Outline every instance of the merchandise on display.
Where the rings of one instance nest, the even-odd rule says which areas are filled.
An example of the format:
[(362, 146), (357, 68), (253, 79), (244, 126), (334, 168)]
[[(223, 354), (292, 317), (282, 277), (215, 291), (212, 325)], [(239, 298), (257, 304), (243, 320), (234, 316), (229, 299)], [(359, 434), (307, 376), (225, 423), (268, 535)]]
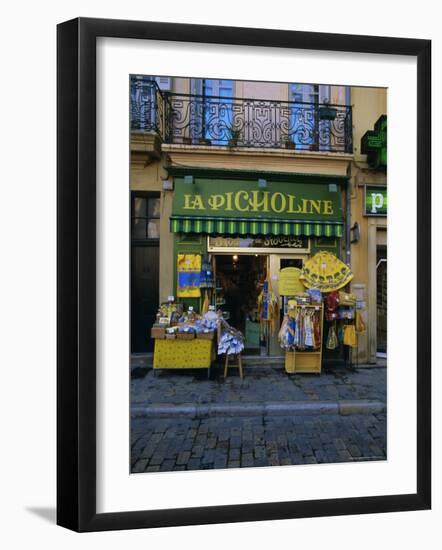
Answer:
[[(170, 346), (174, 345), (173, 340), (195, 341), (195, 350), (190, 342), (186, 352), (191, 356), (196, 349), (196, 339), (212, 340), (212, 356), (205, 350), (205, 359), (197, 363), (202, 365), (210, 355), (209, 364), (213, 360), (215, 352), (219, 355), (239, 355), (252, 342), (251, 325), (255, 319), (259, 328), (256, 339), (262, 355), (265, 344), (269, 355), (269, 345), (283, 314), (277, 339), (286, 356), (286, 371), (290, 373), (305, 372), (321, 373), (323, 350), (327, 350), (334, 358), (338, 357), (334, 352), (347, 349), (344, 355), (346, 362), (351, 355), (348, 351), (358, 347), (358, 334), (366, 331), (366, 313), (358, 308), (362, 301), (360, 295), (342, 288), (353, 276), (349, 268), (330, 252), (319, 252), (305, 262), (297, 285), (293, 285), (293, 266), (279, 271), (286, 279), (285, 289), (292, 289), (293, 295), (284, 294), (279, 297), (273, 290), (269, 271), (260, 280), (258, 276), (253, 279), (256, 290), (254, 308), (250, 301), (243, 306), (235, 308), (231, 296), (234, 289), (232, 280), (227, 277), (229, 267), (234, 275), (238, 270), (238, 259), (220, 264), (225, 272), (222, 278), (222, 286), (215, 283), (210, 260), (203, 259), (199, 279), (201, 296), (198, 302), (200, 313), (192, 306), (184, 307), (183, 303), (177, 303), (174, 296), (169, 296), (167, 301), (160, 305), (151, 336), (157, 340), (171, 340)], [(155, 347), (155, 353), (168, 354), (169, 359), (156, 358), (156, 365), (172, 364), (172, 368), (178, 368), (179, 357), (174, 357), (166, 343)], [(230, 324), (229, 315), (233, 311), (234, 322), (246, 327), (247, 342), (242, 332)], [(229, 308), (221, 309), (224, 304), (223, 291), (229, 292)], [(186, 263), (192, 258), (191, 267), (195, 268), (197, 263), (193, 255), (185, 255)], [(191, 357), (187, 357), (186, 364), (192, 364)]]
[(333, 322), (333, 323), (329, 328), (326, 344), (326, 348), (330, 350), (335, 350), (339, 345), (339, 343), (336, 331), (336, 322)]
[(244, 348), (244, 338), (243, 334), (239, 331), (230, 326), (224, 319), (220, 318), (218, 326), (219, 333), (218, 344), (218, 354), (221, 355), (225, 354), (232, 355), (241, 353)]
[(278, 337), (281, 347), (287, 351), (300, 350), (315, 350), (320, 348), (321, 344), (321, 321), (322, 309), (318, 304), (313, 307), (305, 307), (311, 304), (300, 304), (295, 300), (289, 300), (288, 305), (288, 312), (284, 317)]
[(327, 293), (325, 297), (325, 316), (327, 321), (332, 321), (338, 319), (338, 313), (337, 311), (339, 303), (339, 296), (337, 291), (332, 291)]
[(339, 290), (348, 284), (353, 278), (353, 273), (349, 267), (330, 252), (321, 251), (317, 253), (311, 258), (305, 262), (300, 279), (306, 287), (312, 287), (317, 288), (322, 292), (327, 292)]
[(363, 318), (362, 313), (359, 309), (356, 310), (355, 321), (355, 329), (357, 333), (362, 333), (366, 332), (367, 328), (366, 324)]
[(279, 318), (279, 310), (278, 297), (274, 294), (269, 276), (264, 282), (263, 289), (258, 298), (258, 317), (260, 321), (262, 333), (266, 335), (275, 333), (276, 325)]

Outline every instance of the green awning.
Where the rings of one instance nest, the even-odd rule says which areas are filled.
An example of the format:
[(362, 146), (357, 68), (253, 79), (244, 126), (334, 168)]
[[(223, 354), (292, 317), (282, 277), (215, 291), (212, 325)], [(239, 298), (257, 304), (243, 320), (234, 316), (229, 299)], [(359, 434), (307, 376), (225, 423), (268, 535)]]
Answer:
[(170, 220), (171, 231), (175, 233), (189, 233), (229, 235), (275, 235), (298, 236), (335, 237), (343, 237), (343, 224), (340, 222), (335, 222), (268, 220), (257, 220), (233, 218), (205, 218), (173, 216)]

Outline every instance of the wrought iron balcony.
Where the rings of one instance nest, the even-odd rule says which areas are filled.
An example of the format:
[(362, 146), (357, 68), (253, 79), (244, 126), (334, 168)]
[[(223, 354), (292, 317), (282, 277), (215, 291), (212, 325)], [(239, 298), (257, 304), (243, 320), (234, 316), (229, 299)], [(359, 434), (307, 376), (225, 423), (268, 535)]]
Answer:
[(163, 143), (176, 144), (211, 145), (234, 147), (265, 148), (284, 148), (305, 151), (314, 151), (352, 153), (352, 111), (350, 106), (314, 103), (281, 101), (262, 99), (230, 98), (162, 92), (155, 81), (144, 80), (133, 77), (131, 83), (131, 129), (141, 131), (157, 133)]

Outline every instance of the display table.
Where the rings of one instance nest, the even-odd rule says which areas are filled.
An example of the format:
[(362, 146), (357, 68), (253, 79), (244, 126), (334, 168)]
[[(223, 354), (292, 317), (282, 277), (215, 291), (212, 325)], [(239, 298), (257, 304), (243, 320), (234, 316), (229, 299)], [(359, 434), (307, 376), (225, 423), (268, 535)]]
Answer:
[(196, 338), (189, 340), (184, 340), (178, 339), (155, 339), (153, 366), (154, 369), (173, 369), (210, 368), (212, 362), (215, 358), (215, 340), (202, 339)]

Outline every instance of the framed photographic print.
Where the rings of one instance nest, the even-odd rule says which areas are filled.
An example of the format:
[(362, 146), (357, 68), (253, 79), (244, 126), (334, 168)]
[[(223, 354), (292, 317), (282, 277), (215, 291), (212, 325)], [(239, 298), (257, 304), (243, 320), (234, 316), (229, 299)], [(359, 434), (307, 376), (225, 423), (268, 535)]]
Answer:
[(242, 28), (79, 18), (58, 25), (58, 524), (78, 532), (429, 509), (431, 504), (430, 209), (430, 41), (424, 40)]

